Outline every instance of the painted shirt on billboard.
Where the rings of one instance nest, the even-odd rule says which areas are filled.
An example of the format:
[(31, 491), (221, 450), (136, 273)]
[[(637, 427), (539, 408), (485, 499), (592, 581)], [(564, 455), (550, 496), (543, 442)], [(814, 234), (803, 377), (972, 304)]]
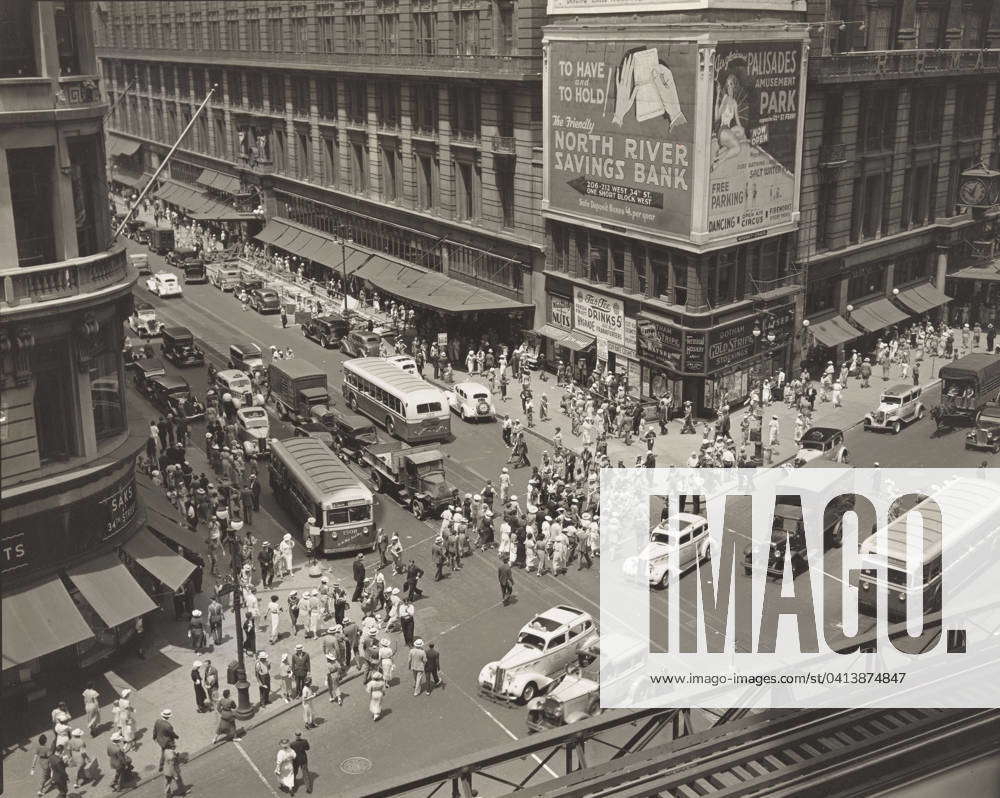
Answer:
[(709, 237), (715, 239), (759, 231), (791, 221), (794, 197), (798, 119), (801, 108), (801, 44), (797, 42), (720, 43), (716, 49), (708, 220)]
[(629, 225), (663, 233), (688, 236), (690, 232), (694, 130), (697, 48), (693, 42), (659, 42), (636, 47), (633, 42), (607, 41), (555, 41), (550, 44), (549, 69), (549, 207), (604, 222)]

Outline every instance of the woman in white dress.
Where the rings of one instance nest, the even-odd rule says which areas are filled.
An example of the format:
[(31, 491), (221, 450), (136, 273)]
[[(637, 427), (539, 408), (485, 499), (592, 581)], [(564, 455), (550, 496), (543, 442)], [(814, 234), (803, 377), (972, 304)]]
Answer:
[(295, 752), (290, 747), (288, 739), (282, 739), (279, 744), (280, 746), (277, 752), (276, 759), (275, 774), (278, 778), (279, 788), (284, 792), (292, 792), (295, 786), (294, 760), (296, 756)]

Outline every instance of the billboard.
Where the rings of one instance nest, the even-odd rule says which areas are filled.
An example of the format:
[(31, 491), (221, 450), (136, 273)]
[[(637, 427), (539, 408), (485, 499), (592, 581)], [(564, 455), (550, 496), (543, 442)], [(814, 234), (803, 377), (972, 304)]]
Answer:
[(625, 345), (625, 314), (624, 303), (618, 299), (586, 289), (577, 287), (574, 291), (574, 309), (575, 329), (592, 335), (599, 340)]
[(692, 184), (699, 177), (694, 172), (695, 113), (698, 52), (696, 42), (658, 40), (643, 44), (635, 41), (555, 41), (549, 43), (547, 102), (548, 208), (602, 223), (625, 225), (668, 236), (688, 238), (691, 232)]
[(716, 49), (710, 148), (707, 241), (736, 236), (766, 235), (767, 229), (792, 222), (794, 212), (799, 118), (803, 110), (802, 81), (802, 45), (800, 41), (720, 43)]

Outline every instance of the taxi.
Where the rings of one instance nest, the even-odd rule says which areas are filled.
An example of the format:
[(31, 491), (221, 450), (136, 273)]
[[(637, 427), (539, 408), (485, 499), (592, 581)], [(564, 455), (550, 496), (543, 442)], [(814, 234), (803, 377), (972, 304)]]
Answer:
[(575, 662), (579, 650), (598, 642), (598, 626), (589, 613), (566, 605), (558, 605), (537, 615), (520, 629), (515, 643), (503, 657), (484, 666), (478, 676), (479, 692), (487, 697), (506, 702), (518, 701), (528, 702), (544, 691)]

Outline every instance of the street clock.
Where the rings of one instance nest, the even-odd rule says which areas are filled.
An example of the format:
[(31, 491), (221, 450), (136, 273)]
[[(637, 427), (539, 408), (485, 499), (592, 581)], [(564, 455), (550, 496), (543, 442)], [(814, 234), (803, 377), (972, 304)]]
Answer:
[(959, 204), (974, 208), (987, 208), (1000, 203), (1000, 171), (991, 170), (983, 166), (961, 172), (958, 194)]

